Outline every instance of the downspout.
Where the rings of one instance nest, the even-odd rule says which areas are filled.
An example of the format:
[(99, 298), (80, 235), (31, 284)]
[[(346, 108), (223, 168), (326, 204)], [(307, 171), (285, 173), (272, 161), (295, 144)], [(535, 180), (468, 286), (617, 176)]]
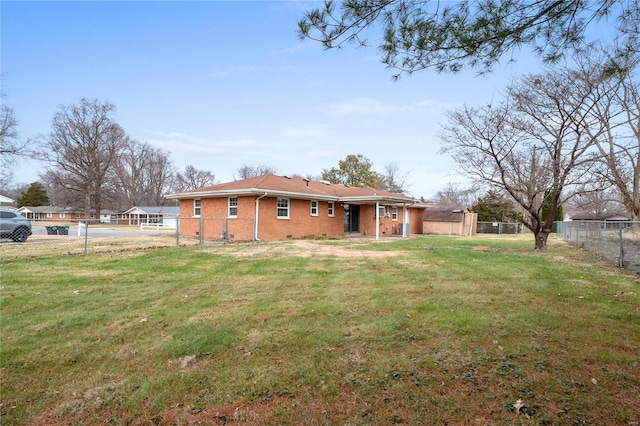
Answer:
[(408, 208), (405, 206), (407, 205), (403, 203), (403, 225), (402, 238), (406, 238), (407, 234), (407, 224)]
[(264, 193), (264, 194), (257, 198), (256, 199), (255, 221), (254, 226), (254, 241), (259, 241), (258, 236), (258, 229), (259, 209), (259, 200), (267, 196), (267, 192)]
[(379, 239), (379, 229), (380, 225), (379, 216), (379, 202), (376, 202), (376, 241), (380, 240)]

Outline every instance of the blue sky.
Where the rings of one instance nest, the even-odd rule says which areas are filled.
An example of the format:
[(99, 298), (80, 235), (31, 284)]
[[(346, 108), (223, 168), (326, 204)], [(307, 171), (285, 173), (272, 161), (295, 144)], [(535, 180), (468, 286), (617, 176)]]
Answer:
[[(172, 162), (180, 170), (190, 164), (199, 169), (210, 170), (220, 182), (231, 181), (240, 166), (263, 164), (274, 168), (281, 174), (319, 175), (323, 169), (334, 167), (349, 154), (361, 154), (372, 160), (375, 170), (383, 173), (385, 165), (395, 162), (405, 174), (411, 195), (428, 198), (451, 182), (463, 182), (449, 156), (439, 154), (439, 123), (445, 122), (444, 111), (467, 104), (474, 106), (492, 101), (514, 76), (539, 70), (538, 60), (517, 52), (518, 63), (501, 63), (491, 75), (477, 77), (473, 70), (452, 76), (423, 70), (394, 83), (391, 72), (382, 65), (374, 38), (370, 48), (347, 47), (326, 52), (317, 42), (297, 40), (296, 25), (305, 10), (321, 2), (271, 1), (212, 1), (176, 2), (152, 1), (103, 2), (93, 1), (1, 1), (1, 62), (3, 102), (14, 109), (21, 137), (27, 138), (50, 132), (52, 118), (61, 105), (76, 104), (83, 97), (109, 101), (117, 106), (116, 119), (131, 137), (169, 151)], [(35, 182), (44, 165), (31, 160), (16, 169), (16, 182)]]

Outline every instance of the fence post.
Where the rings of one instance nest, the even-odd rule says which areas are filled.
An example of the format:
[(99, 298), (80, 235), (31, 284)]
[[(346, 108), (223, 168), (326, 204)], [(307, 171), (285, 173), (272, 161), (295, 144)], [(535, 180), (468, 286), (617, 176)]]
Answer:
[(625, 264), (624, 259), (624, 248), (622, 227), (620, 225), (619, 230), (619, 239), (620, 249), (619, 247), (620, 252), (619, 261), (619, 266), (623, 268)]
[(89, 223), (88, 219), (85, 218), (85, 230), (84, 249), (84, 255), (87, 255), (88, 251), (88, 231)]
[(176, 247), (179, 247), (179, 240), (180, 222), (180, 218), (179, 214), (176, 218), (176, 235), (175, 233), (176, 239)]

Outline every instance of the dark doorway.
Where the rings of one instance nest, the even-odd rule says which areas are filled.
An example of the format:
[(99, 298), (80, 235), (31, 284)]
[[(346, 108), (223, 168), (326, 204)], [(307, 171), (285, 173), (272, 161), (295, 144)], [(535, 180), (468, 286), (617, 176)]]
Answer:
[(344, 229), (345, 233), (354, 232), (359, 232), (359, 215), (360, 205), (345, 205), (344, 225)]

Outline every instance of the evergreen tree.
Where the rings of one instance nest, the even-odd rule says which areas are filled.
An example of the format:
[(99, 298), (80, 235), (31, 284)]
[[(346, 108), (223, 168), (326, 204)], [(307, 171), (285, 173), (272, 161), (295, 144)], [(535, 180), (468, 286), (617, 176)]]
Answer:
[(472, 208), (473, 211), (478, 214), (478, 221), (487, 222), (515, 222), (519, 221), (521, 215), (516, 211), (512, 203), (501, 194), (494, 190), (489, 190), (484, 197), (479, 197), (477, 203)]
[(48, 205), (50, 201), (45, 187), (41, 183), (37, 182), (32, 182), (26, 191), (22, 192), (20, 196), (17, 199), (17, 205), (21, 207), (24, 206), (41, 206)]

